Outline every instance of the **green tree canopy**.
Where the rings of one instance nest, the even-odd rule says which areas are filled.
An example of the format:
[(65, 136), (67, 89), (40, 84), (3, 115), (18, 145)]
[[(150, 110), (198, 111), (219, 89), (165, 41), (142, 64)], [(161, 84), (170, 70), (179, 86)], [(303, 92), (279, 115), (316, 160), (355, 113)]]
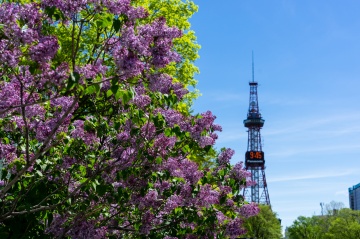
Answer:
[(340, 238), (355, 239), (360, 238), (360, 211), (356, 211), (346, 208), (342, 208), (335, 210), (328, 210), (329, 213), (319, 216), (306, 217), (302, 216), (298, 217), (294, 222), (287, 230), (288, 238), (293, 239), (305, 239), (309, 238), (314, 239), (336, 239)]
[(276, 213), (272, 211), (270, 207), (266, 205), (259, 205), (260, 211), (258, 215), (245, 219), (244, 227), (245, 227), (247, 231), (246, 236), (248, 237), (262, 239), (277, 239), (282, 238), (281, 225)]

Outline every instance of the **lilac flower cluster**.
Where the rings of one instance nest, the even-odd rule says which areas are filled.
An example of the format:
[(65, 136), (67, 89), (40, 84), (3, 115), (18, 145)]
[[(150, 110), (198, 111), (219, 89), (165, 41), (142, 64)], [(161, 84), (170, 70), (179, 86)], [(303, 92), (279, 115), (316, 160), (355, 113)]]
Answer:
[(219, 197), (220, 195), (218, 191), (213, 190), (209, 184), (205, 184), (207, 185), (202, 186), (198, 195), (198, 205), (201, 206), (205, 207), (209, 207), (214, 204), (218, 204), (219, 202)]
[(15, 150), (16, 152), (16, 148), (13, 145), (5, 144), (0, 143), (0, 160), (2, 160), (4, 159), (6, 163), (7, 164), (11, 163), (16, 157)]
[(84, 130), (84, 121), (82, 120), (75, 120), (72, 125), (75, 127), (73, 131), (72, 131), (70, 135), (75, 138), (77, 138), (83, 140), (85, 144), (90, 145), (98, 141), (98, 139), (95, 134), (94, 132), (89, 132)]
[(245, 170), (244, 171), (243, 162), (238, 162), (233, 168), (230, 173), (230, 177), (231, 177), (238, 181), (243, 181), (241, 180), (246, 179), (250, 177), (251, 175), (251, 173)]
[(76, 1), (68, 0), (45, 0), (41, 2), (43, 7), (56, 7), (59, 9), (70, 19), (78, 12), (89, 7), (89, 5), (93, 5), (94, 11), (101, 12), (105, 7), (111, 14), (119, 15), (123, 14), (128, 16), (130, 20), (134, 21), (133, 20), (146, 17), (147, 13), (143, 8), (139, 7), (140, 8), (135, 8), (130, 5), (130, 0), (80, 0)]
[(76, 71), (86, 79), (93, 79), (98, 75), (105, 75), (106, 71), (107, 71), (108, 67), (103, 65), (103, 61), (102, 60), (98, 60), (91, 64), (87, 64), (81, 67), (77, 67)]
[(232, 220), (227, 224), (225, 232), (226, 235), (229, 236), (230, 239), (233, 239), (238, 238), (239, 235), (242, 235), (246, 233), (246, 230), (241, 227), (243, 226), (241, 226), (243, 222), (240, 218), (235, 218), (237, 219)]
[(149, 86), (150, 90), (155, 91), (161, 92), (161, 93), (165, 94), (169, 93), (172, 84), (172, 80), (170, 76), (165, 74), (157, 74), (155, 75), (151, 75), (150, 78), (150, 82)]
[(168, 109), (166, 110), (162, 109), (158, 109), (158, 111), (155, 111), (161, 113), (163, 117), (164, 117), (166, 122), (170, 127), (174, 127), (176, 125), (180, 125), (181, 122), (184, 122), (185, 118), (182, 114), (177, 111), (176, 111), (172, 109)]
[(30, 48), (30, 53), (31, 59), (39, 63), (43, 63), (48, 61), (53, 58), (57, 51), (59, 47), (59, 45), (57, 41), (57, 38), (52, 36), (45, 36), (41, 38), (40, 37), (38, 44)]
[(67, 131), (68, 126), (69, 126), (72, 115), (76, 108), (76, 106), (67, 114), (65, 119), (62, 124), (58, 125), (60, 120), (74, 102), (74, 99), (71, 97), (60, 97), (50, 101), (50, 106), (54, 109), (53, 118), (50, 118), (44, 121), (36, 122), (34, 123), (34, 127), (33, 127), (36, 132), (36, 136), (37, 140), (42, 141), (46, 140), (50, 134), (53, 129), (57, 128), (56, 132), (62, 132)]
[[(33, 42), (38, 38), (39, 34), (39, 30), (41, 26), (41, 21), (42, 15), (39, 10), (37, 4), (33, 3), (31, 4), (21, 5), (13, 3), (3, 3), (0, 7), (0, 23), (6, 25), (2, 30), (6, 38), (2, 38), (1, 41), (5, 41), (10, 49), (14, 48), (19, 49), (20, 44), (24, 43), (28, 44)], [(20, 19), (27, 24), (21, 28), (17, 22), (18, 19)], [(12, 39), (9, 41), (4, 39)]]
[(231, 162), (230, 161), (230, 160), (233, 155), (234, 155), (235, 151), (229, 148), (226, 149), (222, 151), (221, 152), (218, 157), (218, 161), (219, 165), (225, 165)]
[(199, 171), (198, 168), (197, 164), (187, 159), (169, 158), (164, 165), (164, 168), (169, 171), (172, 176), (179, 177), (186, 179), (186, 181), (193, 185), (196, 184), (203, 175), (203, 172)]
[(256, 204), (256, 203), (251, 202), (253, 203), (243, 205), (239, 210), (240, 214), (246, 218), (254, 216), (258, 214), (260, 209), (258, 207)]
[(176, 95), (177, 99), (180, 100), (188, 93), (188, 90), (184, 88), (184, 86), (180, 83), (173, 83), (172, 79), (169, 75), (165, 74), (154, 74), (147, 77), (151, 80), (149, 80), (149, 87), (151, 91), (156, 92), (160, 92), (164, 94), (168, 94), (172, 92)]
[(68, 232), (64, 226), (64, 224), (67, 220), (67, 216), (56, 215), (55, 216), (51, 224), (46, 230), (46, 234), (51, 234), (57, 237), (62, 237), (66, 234), (70, 236), (71, 238), (82, 239), (86, 239), (90, 238), (95, 239), (102, 239), (106, 237), (107, 232), (107, 228), (105, 227), (96, 227), (95, 224), (95, 220), (87, 221), (89, 220), (82, 220), (84, 219), (79, 217), (79, 218), (74, 220), (74, 225)]
[(5, 65), (7, 65), (10, 67), (14, 67), (18, 64), (19, 60), (20, 55), (21, 57), (21, 52), (19, 49), (15, 48), (11, 48), (10, 43), (8, 40), (2, 39), (0, 42), (0, 62)]
[(215, 131), (215, 129), (219, 129), (216, 124), (214, 128), (213, 126), (214, 120), (217, 118), (209, 111), (206, 112), (201, 114), (201, 118), (197, 119), (195, 125), (191, 127), (190, 131), (193, 137), (199, 142), (199, 146), (203, 148), (206, 146), (210, 145), (214, 145), (217, 138), (218, 137), (216, 133), (211, 133), (208, 135), (203, 135), (203, 132)]
[[(173, 61), (177, 62), (181, 60), (179, 55), (172, 50), (172, 40), (181, 36), (181, 31), (175, 28), (170, 28), (166, 26), (165, 19), (161, 18), (150, 24), (144, 25), (137, 28), (137, 32), (136, 34), (132, 25), (125, 26), (119, 41), (115, 41), (111, 50), (120, 75), (122, 79), (130, 78), (138, 75), (150, 66), (153, 66), (157, 68), (161, 68)], [(140, 60), (140, 56), (151, 57), (151, 61), (145, 63)], [(168, 82), (163, 90), (170, 86), (171, 81), (170, 81), (163, 77), (163, 82)], [(142, 13), (138, 11), (132, 11), (132, 12), (142, 16)], [(110, 48), (111, 43), (108, 44)]]
[[(142, 8), (134, 8), (130, 0), (45, 0), (38, 4), (0, 4), (0, 24), (6, 25), (1, 32), (6, 36), (0, 39), (0, 75), (3, 80), (0, 84), (0, 129), (9, 139), (0, 142), (0, 159), (9, 165), (17, 158), (21, 167), (10, 166), (9, 171), (14, 174), (19, 173), (19, 180), (29, 180), (30, 177), (23, 177), (20, 170), (32, 175), (31, 183), (40, 181), (56, 189), (49, 195), (44, 195), (41, 207), (34, 205), (31, 209), (39, 210), (43, 205), (50, 206), (59, 198), (59, 206), (46, 212), (55, 216), (45, 232), (54, 237), (89, 238), (105, 238), (112, 234), (122, 236), (128, 231), (134, 237), (150, 236), (157, 229), (162, 230), (164, 238), (175, 239), (166, 230), (168, 225), (192, 231), (181, 238), (197, 238), (207, 218), (214, 218), (214, 222), (206, 224), (207, 230), (203, 237), (215, 237), (219, 229), (231, 238), (243, 234), (240, 217), (248, 217), (258, 213), (256, 205), (248, 204), (241, 206), (232, 196), (233, 188), (229, 181), (241, 182), (250, 177), (241, 164), (231, 167), (229, 162), (235, 151), (228, 149), (221, 152), (213, 169), (201, 170), (198, 164), (190, 159), (206, 155), (205, 147), (214, 145), (221, 127), (214, 124), (215, 116), (209, 111), (195, 117), (178, 111), (171, 104), (181, 100), (188, 92), (184, 85), (167, 75), (161, 68), (172, 62), (182, 61), (179, 55), (174, 49), (173, 40), (183, 35), (179, 29), (167, 26), (164, 17), (145, 24), (138, 20), (147, 16), (147, 12)], [(81, 27), (82, 23), (86, 26), (75, 34), (87, 33), (79, 37), (79, 47), (84, 46), (82, 40), (92, 35), (88, 28), (100, 25), (104, 8), (113, 15), (111, 21), (123, 21), (119, 29), (108, 35), (104, 33), (101, 37), (104, 44), (99, 47), (94, 45), (94, 54), (85, 60), (90, 52), (86, 49), (73, 50), (69, 55), (78, 57), (69, 63), (60, 60), (59, 48), (67, 50), (62, 38), (58, 38), (42, 28), (43, 22), (55, 28), (60, 25)], [(93, 94), (87, 91), (95, 81), (103, 89)], [(57, 23), (47, 15), (52, 9), (61, 15)], [(131, 99), (125, 100), (116, 93), (131, 93)], [(80, 74), (80, 81), (70, 85), (76, 74)], [(87, 23), (91, 17), (100, 21), (93, 25)], [(18, 189), (10, 185), (8, 191), (12, 193)], [(85, 20), (80, 18), (85, 11), (89, 15)], [(220, 169), (227, 174), (220, 177)], [(0, 191), (0, 199), (7, 192)], [(0, 182), (6, 187), (8, 182)]]

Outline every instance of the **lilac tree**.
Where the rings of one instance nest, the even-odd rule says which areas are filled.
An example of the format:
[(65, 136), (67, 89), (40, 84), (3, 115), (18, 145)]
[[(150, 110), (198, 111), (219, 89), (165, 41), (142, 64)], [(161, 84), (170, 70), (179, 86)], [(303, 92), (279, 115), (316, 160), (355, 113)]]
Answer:
[(145, 8), (137, 7), (128, 0), (45, 0), (35, 1), (1, 2), (0, 9), (0, 163), (1, 169), (0, 209), (0, 232), (1, 238), (175, 238), (235, 238), (245, 232), (242, 227), (243, 219), (258, 213), (257, 205), (245, 203), (239, 193), (249, 176), (240, 163), (233, 168), (229, 162), (234, 151), (225, 148), (219, 153), (214, 168), (200, 169), (198, 164), (190, 160), (195, 155), (201, 157), (211, 150), (221, 126), (214, 124), (215, 117), (210, 111), (196, 116), (178, 109), (188, 91), (181, 81), (170, 76), (166, 67), (180, 65), (187, 59), (175, 49), (173, 42), (183, 35), (177, 27), (168, 27), (164, 17), (151, 18)]

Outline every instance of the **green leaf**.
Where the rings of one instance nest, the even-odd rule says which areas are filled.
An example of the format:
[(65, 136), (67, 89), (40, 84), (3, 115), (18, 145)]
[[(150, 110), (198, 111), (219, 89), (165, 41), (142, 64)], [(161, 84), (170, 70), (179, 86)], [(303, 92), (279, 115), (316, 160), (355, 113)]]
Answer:
[(5, 143), (5, 144), (9, 144), (10, 141), (9, 140), (7, 137), (4, 137), (3, 139)]
[(115, 84), (113, 84), (110, 89), (115, 95), (117, 93), (119, 89), (119, 85)]
[(56, 9), (56, 7), (52, 6), (54, 7), (47, 7), (45, 8), (45, 12), (51, 19)]
[(107, 191), (108, 187), (105, 185), (100, 185), (97, 187), (97, 191), (99, 195), (99, 196), (103, 196)]
[(136, 223), (134, 224), (134, 228), (137, 232), (142, 224), (140, 223)]
[(86, 174), (86, 167), (82, 165), (80, 165), (79, 168), (80, 171), (83, 176), (87, 175)]
[(113, 95), (113, 94), (112, 90), (108, 90), (106, 93), (106, 96), (109, 97), (112, 95)]
[(119, 32), (119, 31), (121, 27), (121, 21), (119, 19), (115, 19), (114, 17), (113, 22), (113, 26), (115, 31), (118, 32)]
[(69, 77), (68, 80), (67, 90), (69, 90), (73, 88), (79, 81), (80, 77), (79, 73), (75, 72), (72, 72)]
[(161, 164), (162, 162), (162, 158), (161, 157), (157, 157), (155, 160), (157, 164)]
[(98, 90), (97, 89), (96, 85), (92, 85), (88, 87), (87, 87), (85, 91), (85, 95), (93, 94), (94, 93)]
[(100, 27), (106, 28), (107, 27), (111, 26), (113, 23), (111, 18), (109, 14), (106, 15), (102, 18), (97, 21), (96, 22), (97, 26)]
[(186, 145), (181, 148), (184, 153), (189, 153), (190, 151), (190, 147), (187, 145)]
[(175, 207), (175, 213), (177, 214), (182, 212), (182, 208), (181, 207), (177, 207), (176, 209)]
[(122, 94), (122, 98), (123, 104), (129, 103), (128, 102), (132, 99), (132, 95), (131, 91), (126, 91)]
[(95, 191), (96, 191), (97, 185), (95, 182), (91, 182), (91, 184)]

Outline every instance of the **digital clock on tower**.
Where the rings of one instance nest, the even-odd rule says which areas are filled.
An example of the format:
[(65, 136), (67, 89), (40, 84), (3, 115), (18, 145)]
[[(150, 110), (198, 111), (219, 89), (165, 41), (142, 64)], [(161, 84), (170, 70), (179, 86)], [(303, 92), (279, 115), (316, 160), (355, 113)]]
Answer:
[(259, 161), (264, 161), (264, 152), (262, 151), (247, 151), (246, 154), (246, 160), (250, 160), (255, 162), (255, 160), (261, 162)]

